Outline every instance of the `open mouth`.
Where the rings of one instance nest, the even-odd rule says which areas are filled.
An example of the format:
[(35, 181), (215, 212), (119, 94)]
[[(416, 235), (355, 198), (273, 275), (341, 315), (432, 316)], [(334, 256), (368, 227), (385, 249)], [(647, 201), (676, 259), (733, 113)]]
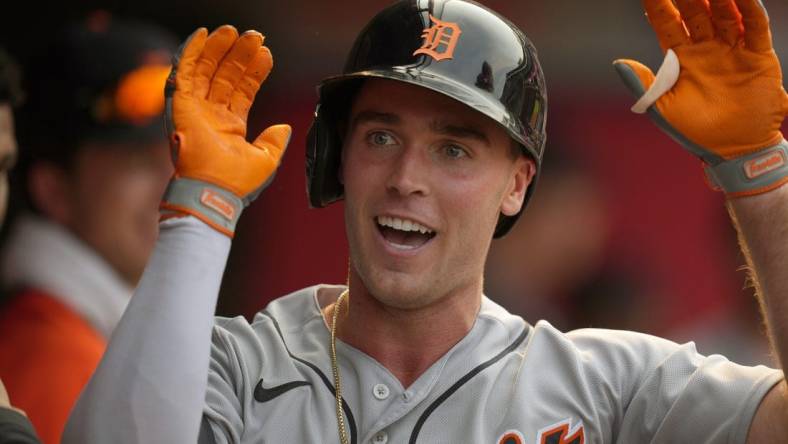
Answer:
[(378, 216), (376, 220), (379, 231), (385, 240), (394, 247), (403, 250), (414, 250), (424, 245), (437, 235), (435, 231), (411, 220), (385, 216)]

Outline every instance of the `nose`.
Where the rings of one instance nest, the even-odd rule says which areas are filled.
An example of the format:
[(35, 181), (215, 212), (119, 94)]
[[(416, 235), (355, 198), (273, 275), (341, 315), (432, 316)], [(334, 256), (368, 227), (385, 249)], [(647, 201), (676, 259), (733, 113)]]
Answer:
[(419, 150), (411, 148), (406, 148), (400, 152), (392, 164), (386, 184), (387, 190), (391, 193), (403, 196), (417, 195), (424, 196), (428, 194), (429, 186), (429, 175), (428, 160), (423, 157)]

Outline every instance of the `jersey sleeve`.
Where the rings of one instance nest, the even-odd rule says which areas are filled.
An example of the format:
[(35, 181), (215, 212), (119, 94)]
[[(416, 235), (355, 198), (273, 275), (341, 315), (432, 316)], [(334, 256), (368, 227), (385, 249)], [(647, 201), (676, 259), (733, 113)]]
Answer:
[[(221, 444), (230, 443), (240, 443), (244, 432), (244, 399), (251, 391), (247, 384), (251, 379), (248, 374), (250, 368), (259, 368), (260, 362), (252, 363), (247, 361), (259, 361), (257, 353), (246, 353), (240, 348), (248, 348), (241, 344), (253, 343), (257, 342), (253, 336), (248, 340), (244, 337), (249, 335), (249, 327), (245, 319), (239, 317), (234, 319), (217, 318), (213, 333), (212, 340), (208, 380), (200, 442)], [(231, 331), (233, 324), (242, 326)]]
[(166, 220), (160, 224), (160, 235), (150, 261), (97, 369), (72, 412), (63, 437), (63, 443), (130, 443), (151, 442), (186, 443), (197, 442), (206, 394), (214, 312), (220, 284), (230, 247), (230, 239), (191, 217)]
[(616, 443), (693, 443), (700, 444), (745, 443), (748, 430), (760, 402), (767, 392), (784, 377), (782, 372), (763, 366), (748, 367), (736, 364), (719, 355), (704, 356), (698, 353), (693, 343), (680, 345), (664, 339), (642, 334), (619, 331), (587, 329), (568, 333), (569, 337), (578, 349), (600, 398), (608, 400), (612, 412), (611, 435)]

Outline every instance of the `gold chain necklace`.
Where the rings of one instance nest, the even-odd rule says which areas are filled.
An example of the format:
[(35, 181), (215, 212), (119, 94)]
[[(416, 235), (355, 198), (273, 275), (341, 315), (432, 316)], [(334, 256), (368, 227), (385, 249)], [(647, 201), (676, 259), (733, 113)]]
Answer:
[(340, 295), (335, 303), (332, 318), (330, 340), (330, 355), (335, 388), (336, 410), (336, 415), (337, 419), (339, 436), (341, 444), (348, 444), (348, 440), (343, 413), (342, 406), (341, 386), (339, 370), (337, 361), (336, 346), (336, 334), (337, 318), (341, 305), (347, 297), (349, 293), (349, 289), (345, 289)]

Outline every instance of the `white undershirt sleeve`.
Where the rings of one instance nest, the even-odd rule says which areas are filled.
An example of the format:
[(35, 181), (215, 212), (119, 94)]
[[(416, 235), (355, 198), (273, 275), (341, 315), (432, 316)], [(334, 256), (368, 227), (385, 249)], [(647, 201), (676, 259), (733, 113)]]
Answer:
[(214, 313), (220, 285), (231, 244), (231, 240), (191, 216), (161, 222), (158, 241), (141, 281), (109, 343), (108, 348), (91, 380), (81, 395), (71, 415), (63, 436), (62, 443), (193, 443), (197, 441), (205, 400)]

